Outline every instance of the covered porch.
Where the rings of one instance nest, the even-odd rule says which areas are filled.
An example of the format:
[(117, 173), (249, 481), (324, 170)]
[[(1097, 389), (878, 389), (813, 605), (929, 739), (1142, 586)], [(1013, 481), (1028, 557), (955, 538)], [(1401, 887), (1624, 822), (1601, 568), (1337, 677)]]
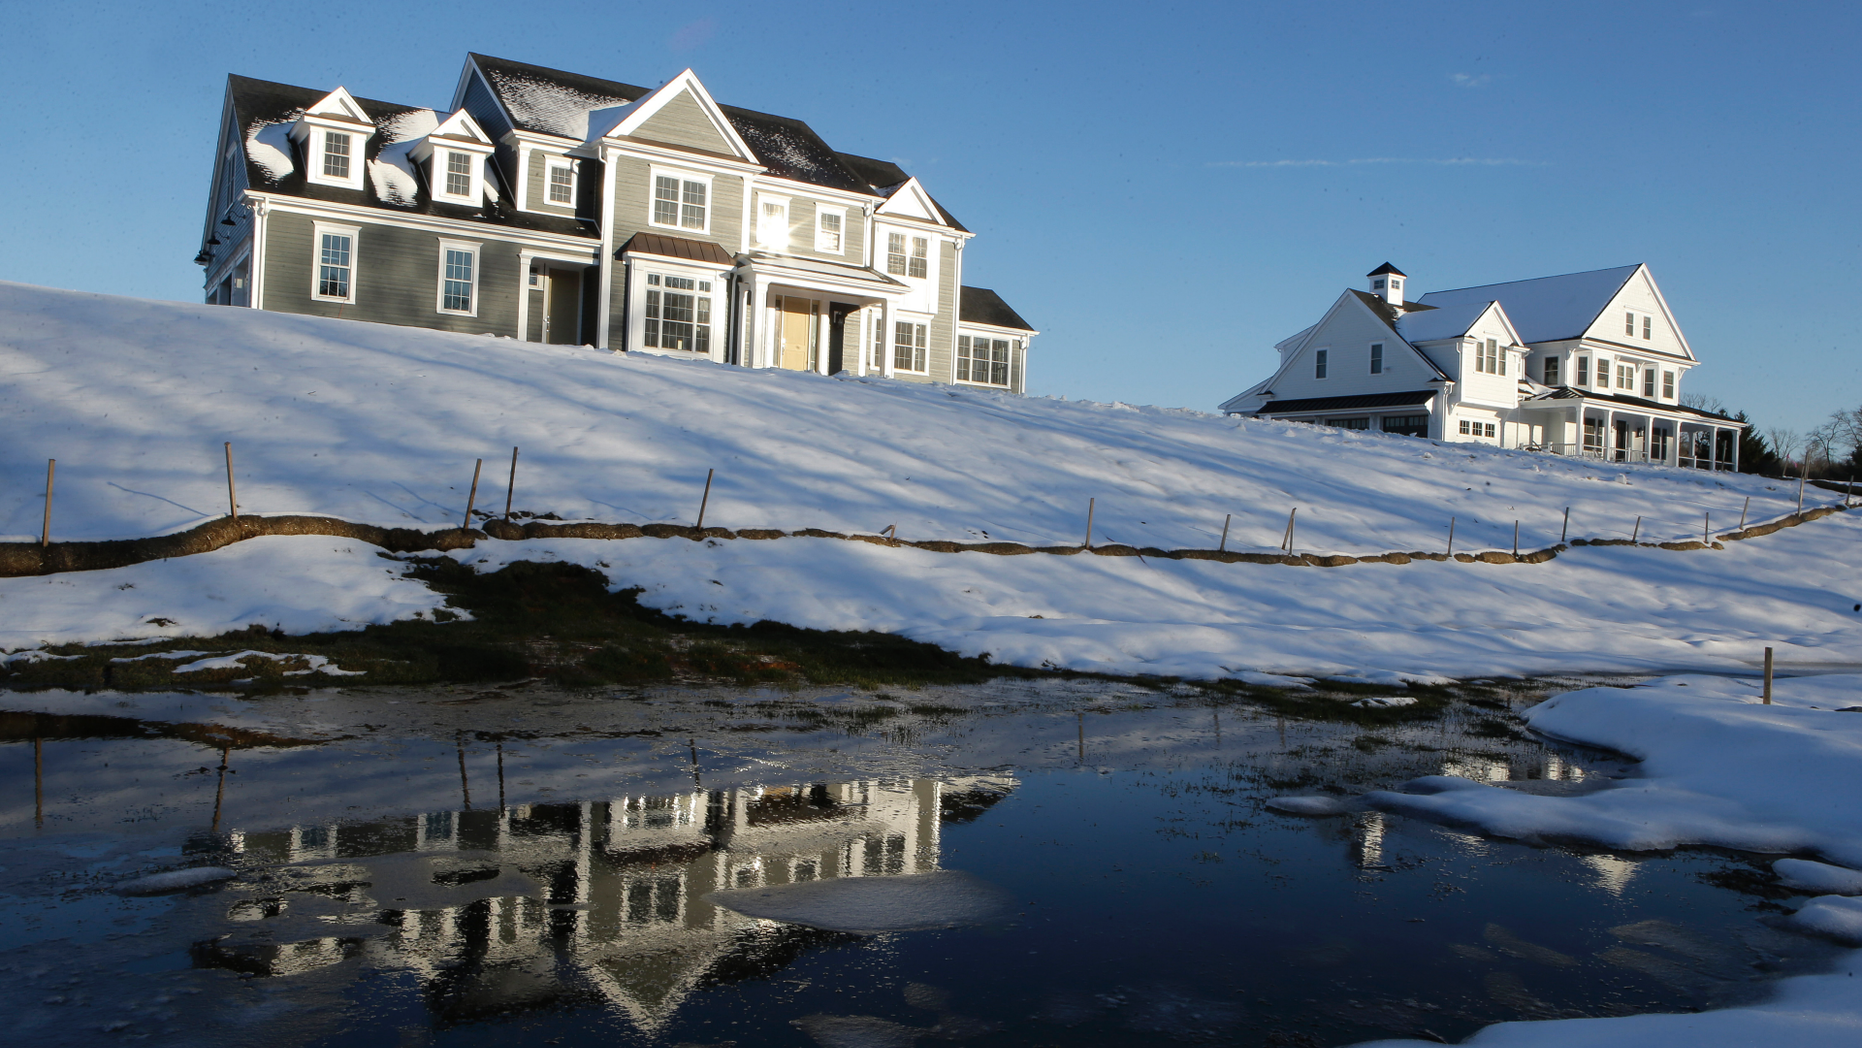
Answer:
[(1528, 449), (1554, 454), (1574, 455), (1612, 462), (1658, 464), (1683, 468), (1732, 471), (1738, 468), (1739, 435), (1746, 424), (1682, 407), (1618, 395), (1585, 393), (1568, 387), (1527, 399), (1520, 406), (1521, 418), (1542, 427), (1546, 439)]
[(730, 362), (749, 367), (810, 371), (825, 375), (846, 371), (861, 375), (891, 373), (891, 354), (883, 351), (890, 319), (908, 288), (904, 284), (870, 268), (788, 256), (752, 255), (740, 261), (735, 273), (737, 286), (742, 289), (735, 356)]

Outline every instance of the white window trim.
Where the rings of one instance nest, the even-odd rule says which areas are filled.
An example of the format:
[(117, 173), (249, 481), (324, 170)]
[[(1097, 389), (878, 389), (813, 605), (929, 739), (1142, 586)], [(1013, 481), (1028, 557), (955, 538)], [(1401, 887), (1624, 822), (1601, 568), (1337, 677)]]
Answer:
[(645, 346), (646, 294), (648, 290), (666, 290), (649, 284), (647, 277), (653, 273), (663, 278), (671, 276), (710, 282), (712, 290), (692, 290), (686, 293), (710, 299), (709, 347), (706, 353), (707, 359), (723, 362), (729, 324), (725, 318), (729, 308), (729, 272), (680, 264), (656, 256), (650, 263), (630, 255), (634, 259), (628, 300), (630, 318), (627, 328), (626, 345), (636, 351), (658, 355), (697, 357), (698, 351)]
[[(435, 145), (430, 162), (429, 182), (433, 198), (441, 201), (465, 204), (478, 204), (483, 198), (483, 171), (485, 156), (475, 151), (460, 149), (444, 145)], [(467, 193), (462, 195), (450, 193), (446, 188), (448, 181), (448, 160), (453, 153), (467, 157), (469, 185)]]
[[(1007, 345), (1009, 355), (1007, 363), (1007, 382), (997, 383), (956, 377), (952, 380), (957, 384), (976, 386), (980, 388), (1003, 390), (1013, 388), (1016, 371), (1017, 358), (1021, 350), (1021, 339), (1010, 335), (960, 330), (957, 334), (957, 338), (969, 337), (972, 341), (972, 365), (974, 369), (974, 344), (976, 340), (1004, 341)], [(953, 372), (954, 374), (958, 353), (957, 343), (953, 340)]]
[[(365, 131), (358, 127), (325, 127), (313, 125), (306, 141), (305, 175), (308, 183), (357, 190), (362, 189), (368, 143), (373, 131)], [(323, 174), (323, 163), (327, 135), (334, 134), (347, 134), (351, 140), (349, 178), (343, 179)]]
[[(1314, 352), (1312, 360), (1313, 381), (1328, 381), (1331, 369), (1330, 346), (1314, 347)], [(1325, 370), (1325, 374), (1319, 374), (1319, 370), (1323, 366)]]
[[(755, 212), (753, 217), (752, 240), (757, 247), (768, 250), (786, 251), (790, 248), (792, 239), (791, 212), (792, 198), (788, 196), (766, 193), (759, 190), (753, 199)], [(784, 211), (781, 226), (780, 243), (771, 242), (763, 237), (763, 208), (770, 204), (779, 204)]]
[[(310, 282), (311, 299), (315, 301), (354, 304), (357, 300), (358, 288), (360, 227), (317, 221), (313, 221)], [(349, 297), (337, 297), (320, 294), (318, 290), (320, 279), (322, 238), (325, 233), (348, 236), (350, 240)]]
[[(649, 170), (645, 203), (647, 224), (651, 227), (679, 231), (685, 234), (710, 234), (711, 222), (716, 206), (716, 195), (711, 174), (678, 168), (650, 165)], [(659, 222), (655, 217), (657, 180), (661, 177), (678, 178), (681, 182), (681, 207), (683, 207), (683, 182), (698, 182), (704, 184), (706, 188), (705, 221), (702, 228), (692, 229), (676, 222), (671, 224)]]
[[(479, 303), (482, 271), (480, 258), (482, 243), (439, 238), (438, 243), (436, 273), (436, 295), (435, 302), (436, 312), (444, 315), (476, 317)], [(444, 308), (446, 255), (449, 250), (461, 250), (470, 252), (472, 256), (472, 275), (471, 310), (460, 310)]]
[[(578, 164), (572, 158), (551, 156), (546, 156), (544, 166), (544, 175), (542, 187), (543, 200), (538, 203), (547, 207), (573, 210), (579, 190), (579, 177)], [(552, 172), (564, 169), (569, 170), (569, 183), (570, 201), (566, 204), (551, 200)]]
[[(817, 202), (816, 207), (815, 232), (815, 241), (814, 248), (817, 253), (845, 255), (847, 242), (847, 208), (833, 206)], [(839, 216), (840, 228), (836, 234), (840, 246), (832, 248), (824, 246), (824, 237), (826, 233), (822, 226), (822, 215), (833, 214)]]
[[(888, 355), (893, 361), (891, 372), (896, 374), (929, 375), (931, 366), (930, 337), (932, 318), (927, 316), (921, 320), (917, 317), (896, 314), (888, 318), (888, 336), (887, 343)], [(924, 369), (904, 368), (897, 365), (897, 328), (898, 324), (908, 324), (924, 328), (926, 336), (925, 365)]]

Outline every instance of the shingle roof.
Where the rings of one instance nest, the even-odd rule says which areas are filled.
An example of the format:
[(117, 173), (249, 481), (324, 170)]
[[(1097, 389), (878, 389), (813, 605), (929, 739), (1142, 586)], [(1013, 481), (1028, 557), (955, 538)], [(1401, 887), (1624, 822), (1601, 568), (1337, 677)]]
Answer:
[(1424, 309), (1406, 313), (1397, 319), (1395, 327), (1411, 344), (1458, 337), (1465, 334), (1491, 303), (1470, 301), (1445, 308), (1424, 307)]
[(1415, 390), (1395, 393), (1368, 394), (1278, 401), (1270, 401), (1256, 411), (1256, 415), (1295, 412), (1375, 408), (1420, 405), (1437, 395), (1438, 390)]
[[(289, 127), (309, 108), (330, 92), (231, 75), (227, 86), (252, 189), (340, 203), (381, 208), (399, 213), (415, 213), (580, 236), (594, 237), (593, 229), (571, 218), (519, 212), (497, 203), (481, 207), (434, 202), (427, 185), (382, 154), (409, 139), (402, 126), (436, 116), (432, 110), (362, 98), (355, 99), (378, 130), (371, 137), (364, 157), (366, 174), (361, 191), (313, 184), (304, 177), (302, 158), (281, 138), (281, 146), (253, 139), (270, 127)], [(259, 150), (291, 151), (286, 157), (291, 170), (278, 176), (259, 159)], [(381, 179), (397, 178), (413, 193), (412, 198), (383, 199)], [(509, 187), (499, 186), (501, 196)]]
[(1474, 301), (1499, 301), (1524, 343), (1531, 344), (1581, 337), (1640, 266), (1633, 265), (1621, 267), (1429, 293), (1422, 297), (1422, 303), (1445, 306)]
[[(1347, 289), (1394, 329), (1397, 322), (1404, 314), (1399, 312), (1381, 297), (1355, 289)], [(1435, 309), (1437, 307), (1417, 302), (1404, 302), (1404, 311), (1413, 312)]]
[(1407, 277), (1407, 275), (1395, 267), (1390, 262), (1386, 262), (1366, 275), (1368, 276), (1374, 276), (1390, 274)]
[(959, 323), (987, 325), (1032, 332), (1036, 330), (1017, 313), (992, 289), (964, 286), (960, 288)]
[(734, 256), (716, 243), (638, 231), (619, 249), (619, 253), (635, 252), (677, 258), (708, 262), (724, 266), (734, 265)]
[[(882, 196), (890, 197), (894, 190), (912, 177), (895, 163), (846, 153), (837, 153), (838, 158), (846, 167), (869, 185), (872, 191)], [(970, 232), (940, 202), (931, 197), (931, 202), (946, 223), (959, 231)]]

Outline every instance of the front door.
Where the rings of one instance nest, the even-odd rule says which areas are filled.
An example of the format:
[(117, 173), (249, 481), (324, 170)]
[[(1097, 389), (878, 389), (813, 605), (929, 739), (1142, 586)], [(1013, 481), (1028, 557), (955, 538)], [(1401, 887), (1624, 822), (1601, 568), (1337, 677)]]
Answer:
[(1626, 461), (1630, 445), (1628, 421), (1618, 420), (1613, 423), (1615, 451), (1615, 461)]
[(553, 344), (577, 344), (580, 339), (579, 325), (581, 298), (581, 285), (580, 274), (577, 270), (549, 269), (546, 275), (546, 307), (544, 313), (543, 342)]
[(778, 367), (790, 370), (814, 370), (816, 302), (808, 299), (785, 297), (782, 302), (779, 338)]

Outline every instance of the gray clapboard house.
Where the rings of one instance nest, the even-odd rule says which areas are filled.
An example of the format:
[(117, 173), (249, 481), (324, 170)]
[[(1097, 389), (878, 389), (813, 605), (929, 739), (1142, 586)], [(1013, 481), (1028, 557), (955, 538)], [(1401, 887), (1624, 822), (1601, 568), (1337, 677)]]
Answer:
[(836, 151), (800, 120), (717, 104), (690, 69), (654, 90), (471, 53), (445, 111), (357, 98), (350, 94), (229, 76), (200, 254), (208, 302), (762, 367), (872, 375), (1023, 391), (1033, 328), (993, 290), (963, 286), (963, 259), (973, 235), (898, 164)]

